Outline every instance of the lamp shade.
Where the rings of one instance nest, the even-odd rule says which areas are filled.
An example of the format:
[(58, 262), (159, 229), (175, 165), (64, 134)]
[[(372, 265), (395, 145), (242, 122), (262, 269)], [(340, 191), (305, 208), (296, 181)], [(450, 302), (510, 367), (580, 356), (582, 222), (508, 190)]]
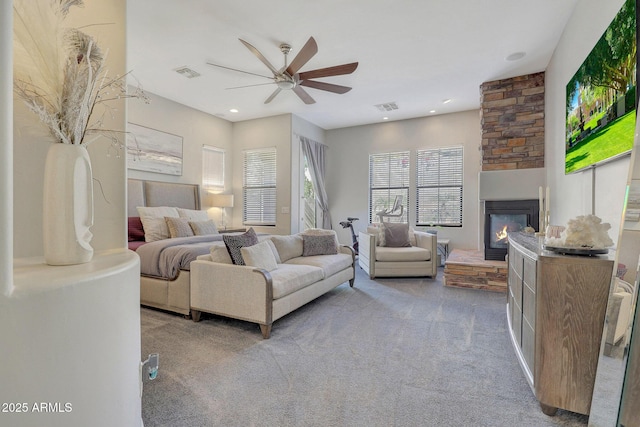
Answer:
[(234, 195), (230, 194), (210, 194), (209, 200), (211, 207), (221, 207), (219, 208), (234, 207)]

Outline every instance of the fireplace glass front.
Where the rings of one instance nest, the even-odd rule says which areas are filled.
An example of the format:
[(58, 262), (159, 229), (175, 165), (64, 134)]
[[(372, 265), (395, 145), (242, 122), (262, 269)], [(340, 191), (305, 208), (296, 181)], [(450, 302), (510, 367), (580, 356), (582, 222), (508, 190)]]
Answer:
[(508, 241), (507, 236), (509, 232), (515, 232), (523, 230), (527, 225), (527, 214), (490, 214), (490, 231), (489, 238), (490, 236), (489, 247), (492, 248), (507, 248), (507, 243)]

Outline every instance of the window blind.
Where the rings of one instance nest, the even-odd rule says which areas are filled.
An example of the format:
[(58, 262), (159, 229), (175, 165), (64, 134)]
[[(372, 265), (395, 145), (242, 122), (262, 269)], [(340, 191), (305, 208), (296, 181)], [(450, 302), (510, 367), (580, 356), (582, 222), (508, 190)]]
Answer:
[(407, 215), (407, 211), (409, 191), (409, 172), (410, 162), (409, 151), (403, 151), (401, 152), (383, 153), (371, 154), (369, 157), (369, 184), (370, 188), (369, 203), (369, 222), (375, 222), (379, 221), (375, 214), (381, 211), (392, 207), (396, 196), (402, 196), (404, 209), (401, 217), (388, 217), (384, 219), (393, 222), (408, 222)]
[(266, 148), (268, 149), (246, 150), (243, 154), (243, 224), (248, 225), (276, 225), (276, 148)]
[(221, 149), (212, 146), (204, 145), (202, 147), (202, 185), (204, 190), (224, 190), (224, 167), (225, 151)]
[(417, 151), (416, 184), (417, 195), (416, 200), (417, 211), (416, 215), (417, 225), (428, 226), (434, 225), (439, 226), (462, 226), (463, 152), (463, 147), (452, 147), (450, 148), (426, 149)]

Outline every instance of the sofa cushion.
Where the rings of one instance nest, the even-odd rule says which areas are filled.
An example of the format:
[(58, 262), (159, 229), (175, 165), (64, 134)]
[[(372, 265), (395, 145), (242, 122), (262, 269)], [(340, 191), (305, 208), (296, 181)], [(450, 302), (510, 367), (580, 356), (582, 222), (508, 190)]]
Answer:
[(399, 261), (430, 261), (432, 255), (430, 250), (419, 247), (377, 247), (375, 253), (376, 261), (398, 262)]
[(243, 247), (240, 249), (245, 265), (264, 269), (271, 272), (277, 268), (277, 263), (268, 241), (263, 241), (263, 242), (247, 247)]
[(301, 236), (296, 234), (297, 235), (283, 235), (285, 236), (278, 235), (270, 236), (270, 238), (274, 244), (278, 252), (281, 262), (283, 263), (292, 258), (302, 256), (303, 250), (303, 241)]
[(384, 223), (383, 230), (384, 228), (385, 242), (385, 247), (410, 247), (411, 245), (409, 238), (409, 225), (406, 223)]
[(322, 255), (303, 257), (299, 257), (288, 260), (286, 264), (306, 265), (310, 265), (321, 268), (323, 272), (323, 278), (329, 277), (351, 266), (353, 262), (352, 256), (343, 253), (332, 255)]
[(323, 272), (321, 268), (309, 265), (280, 264), (277, 269), (270, 272), (273, 283), (273, 299), (279, 299), (296, 291), (319, 281), (323, 279)]
[(223, 239), (233, 263), (237, 265), (245, 265), (240, 248), (254, 245), (258, 243), (258, 238), (253, 228), (249, 228), (246, 232), (238, 235), (224, 234)]
[(331, 234), (321, 235), (314, 235), (302, 234), (303, 244), (303, 252), (302, 256), (305, 257), (319, 255), (328, 255), (337, 254), (337, 246), (335, 236)]

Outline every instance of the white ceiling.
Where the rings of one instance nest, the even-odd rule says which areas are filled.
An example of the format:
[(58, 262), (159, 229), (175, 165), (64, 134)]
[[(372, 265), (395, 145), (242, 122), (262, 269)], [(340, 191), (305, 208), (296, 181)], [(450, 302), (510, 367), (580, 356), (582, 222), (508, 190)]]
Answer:
[[(381, 122), (384, 116), (396, 120), (475, 109), (479, 108), (479, 87), (483, 82), (543, 71), (578, 0), (283, 0), (128, 0), (127, 5), (128, 65), (145, 90), (233, 122), (288, 113), (292, 113), (325, 129), (332, 129)], [(317, 102), (306, 106), (292, 91), (283, 91), (268, 105), (263, 102), (276, 89), (274, 84), (237, 89), (226, 88), (269, 82), (263, 78), (208, 66), (206, 61), (269, 76), (269, 70), (237, 39), (241, 38), (254, 45), (277, 69), (285, 63), (278, 46), (284, 42), (292, 44), (291, 61), (311, 35), (318, 43), (318, 52), (300, 71), (305, 71), (358, 61), (360, 66), (353, 74), (319, 79), (326, 82), (353, 87), (350, 92), (340, 95), (309, 88), (304, 88)], [(184, 65), (200, 73), (200, 77), (189, 79), (173, 71)], [(386, 113), (380, 112), (374, 105), (396, 102), (399, 109)], [(526, 52), (524, 59), (508, 62), (505, 57), (517, 52)]]

